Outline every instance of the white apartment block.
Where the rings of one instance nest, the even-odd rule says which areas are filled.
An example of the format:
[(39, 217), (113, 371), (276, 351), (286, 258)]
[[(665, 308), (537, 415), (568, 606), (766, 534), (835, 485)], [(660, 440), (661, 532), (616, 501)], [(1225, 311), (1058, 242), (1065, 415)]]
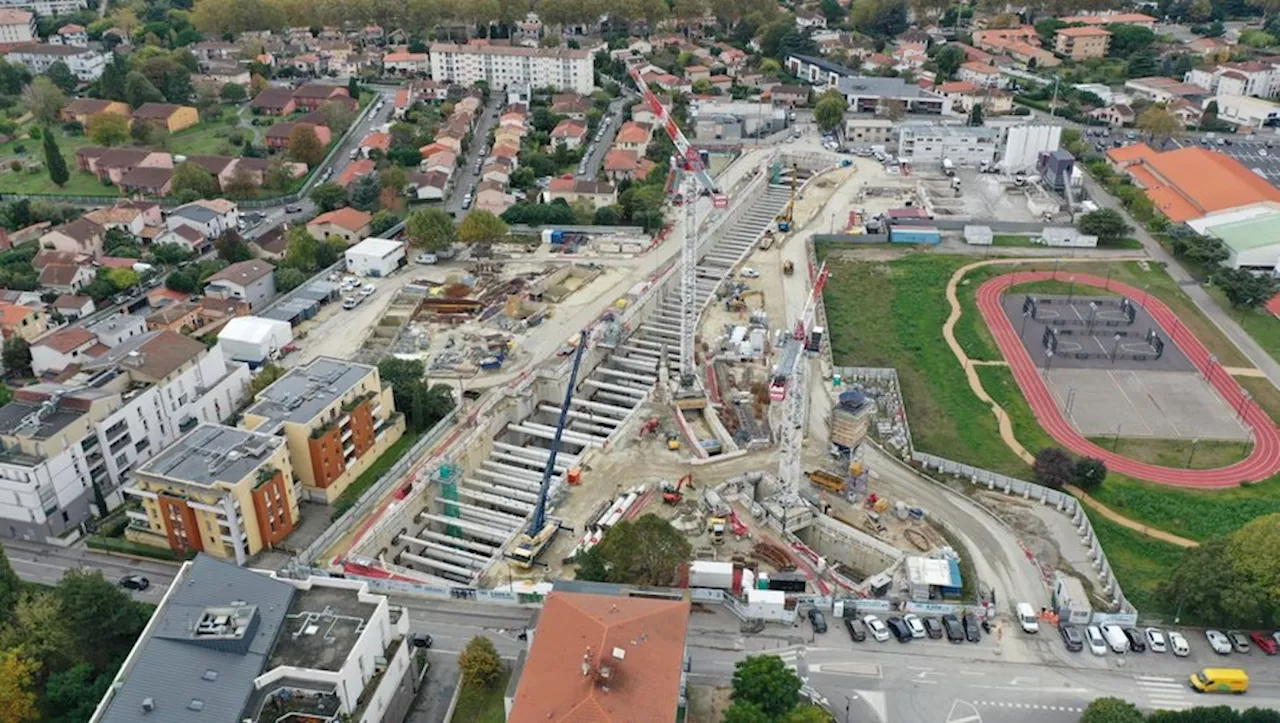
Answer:
[(46, 16), (59, 15), (71, 13), (87, 8), (87, 0), (0, 0), (0, 8), (9, 8), (29, 10), (40, 16)]
[(585, 95), (595, 91), (593, 49), (539, 48), (464, 45), (437, 43), (430, 48), (431, 76), (434, 81), (455, 83), (466, 86), (474, 85), (478, 81), (485, 81), (496, 91), (512, 85), (527, 85), (535, 88), (552, 87)]
[(25, 43), (34, 42), (36, 35), (35, 15), (28, 11), (0, 6), (0, 43)]
[(1280, 67), (1259, 61), (1223, 64), (1211, 68), (1190, 70), (1184, 77), (1184, 81), (1203, 88), (1211, 94), (1231, 96), (1249, 96), (1261, 98), (1270, 98), (1280, 93)]
[(978, 166), (984, 161), (995, 163), (1001, 149), (999, 129), (983, 127), (930, 125), (904, 125), (899, 128), (899, 142), (898, 155), (900, 159), (922, 167), (941, 166), (944, 158), (959, 166), (966, 167)]
[(36, 384), (16, 391), (14, 401), (0, 408), (0, 537), (43, 540), (78, 526), (94, 513), (96, 486), (109, 508), (120, 503), (119, 489), (134, 468), (168, 446), (200, 422), (216, 423), (230, 417), (249, 389), (248, 367), (226, 361), (219, 346), (206, 350), (202, 343), (172, 332), (159, 330), (128, 341), (65, 382)]
[(108, 59), (106, 54), (79, 47), (68, 45), (40, 44), (29, 44), (16, 47), (6, 55), (8, 62), (22, 64), (33, 74), (43, 74), (55, 63), (60, 61), (65, 63), (76, 78), (83, 82), (90, 82), (100, 77), (104, 72)]

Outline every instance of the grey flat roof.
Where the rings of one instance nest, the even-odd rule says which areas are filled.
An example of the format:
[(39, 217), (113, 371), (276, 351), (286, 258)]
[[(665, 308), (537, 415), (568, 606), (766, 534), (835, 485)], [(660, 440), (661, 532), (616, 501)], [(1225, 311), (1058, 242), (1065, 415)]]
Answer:
[(831, 62), (819, 57), (805, 55), (791, 54), (790, 56), (804, 63), (812, 65), (825, 71), (834, 73), (844, 76), (855, 76), (857, 71), (850, 68)]
[(922, 89), (916, 85), (907, 83), (900, 78), (865, 76), (849, 76), (839, 78), (836, 87), (842, 94), (849, 95), (871, 96), (897, 98), (927, 98), (932, 99), (941, 97)]
[(191, 484), (210, 486), (219, 481), (234, 483), (244, 478), (264, 463), (275, 450), (285, 442), (282, 438), (221, 425), (201, 424), (140, 467), (137, 474), (171, 479)]
[(170, 214), (171, 216), (175, 215), (202, 223), (204, 223), (217, 217), (217, 213), (203, 206), (194, 204), (187, 206), (183, 206), (173, 210)]
[(345, 394), (376, 367), (324, 357), (314, 360), (305, 367), (295, 368), (258, 394), (258, 401), (246, 412), (273, 420), (265, 429), (271, 432), (283, 422), (307, 423), (323, 409)]
[(345, 589), (319, 586), (308, 590), (298, 590), (290, 605), (284, 631), (271, 652), (268, 669), (290, 666), (338, 672), (377, 608), (374, 604), (360, 602), (354, 591)]
[[(138, 643), (142, 645), (102, 718), (101, 723), (233, 723), (251, 714), (244, 709), (253, 692), (253, 680), (264, 672), (266, 662), (279, 633), (286, 625), (286, 615), (295, 590), (291, 585), (200, 553), (175, 581), (168, 601), (156, 611), (153, 630)], [(209, 608), (229, 607), (235, 602), (254, 607), (255, 622), (238, 646), (197, 639), (192, 629)], [(144, 713), (143, 702), (149, 698), (154, 709)], [(194, 710), (193, 701), (200, 701), (200, 710)]]
[(135, 314), (112, 314), (82, 325), (84, 328), (96, 334), (114, 332), (132, 325), (140, 324), (145, 329), (145, 317)]
[(20, 401), (15, 401), (0, 407), (0, 434), (14, 435), (21, 431), (36, 439), (48, 439), (81, 417), (85, 412), (60, 407), (44, 414), (37, 423), (32, 423), (23, 428), (22, 422), (30, 417), (41, 409), (41, 405)]

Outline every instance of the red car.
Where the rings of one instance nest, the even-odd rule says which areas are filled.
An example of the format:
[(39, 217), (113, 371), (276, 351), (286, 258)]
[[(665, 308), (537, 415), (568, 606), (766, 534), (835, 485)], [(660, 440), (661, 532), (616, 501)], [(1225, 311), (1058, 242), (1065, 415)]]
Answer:
[(1276, 655), (1278, 648), (1277, 643), (1271, 636), (1261, 632), (1255, 632), (1250, 635), (1250, 638), (1259, 649), (1268, 655)]

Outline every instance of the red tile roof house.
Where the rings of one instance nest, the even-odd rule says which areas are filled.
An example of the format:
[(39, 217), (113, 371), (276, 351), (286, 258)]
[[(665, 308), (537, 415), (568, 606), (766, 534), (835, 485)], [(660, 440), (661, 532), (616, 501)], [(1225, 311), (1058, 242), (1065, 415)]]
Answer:
[(129, 194), (139, 194), (156, 197), (164, 197), (169, 193), (174, 172), (172, 168), (139, 167), (132, 170), (123, 176), (118, 184), (122, 192)]
[(42, 287), (61, 294), (74, 294), (93, 281), (96, 275), (90, 266), (84, 266), (61, 264), (51, 264), (44, 267), (39, 277), (39, 282)]
[(336, 179), (335, 182), (344, 188), (348, 186), (358, 178), (375, 172), (376, 166), (373, 161), (366, 159), (361, 159), (349, 164)]
[(409, 192), (419, 200), (443, 200), (449, 179), (449, 175), (436, 171), (424, 173), (409, 173)]
[(94, 153), (97, 149), (86, 148), (77, 153), (77, 167), (93, 173), (101, 180), (110, 180), (111, 184), (119, 185), (122, 177), (128, 172), (140, 167), (153, 168), (173, 168), (172, 156), (168, 153), (148, 150), (127, 148), (101, 149), (101, 153)]
[(291, 135), (297, 127), (310, 127), (323, 147), (327, 147), (331, 140), (331, 130), (326, 126), (299, 122), (295, 123), (286, 121), (277, 123), (270, 128), (265, 135), (265, 142), (268, 147), (279, 150), (284, 150), (288, 149)]
[(332, 100), (341, 100), (354, 106), (358, 102), (350, 97), (345, 86), (341, 86), (318, 83), (307, 83), (294, 90), (293, 97), (299, 109), (310, 111), (316, 110), (324, 102)]
[(615, 148), (608, 151), (605, 157), (603, 169), (607, 177), (615, 183), (622, 180), (634, 180), (640, 154), (634, 151)]
[(585, 199), (590, 200), (595, 208), (599, 208), (616, 204), (617, 200), (617, 194), (616, 187), (607, 182), (569, 178), (556, 178), (551, 180), (548, 187), (544, 193), (544, 202), (550, 203), (558, 199), (563, 199), (571, 205), (578, 200)]
[(584, 96), (574, 93), (552, 95), (551, 111), (555, 114), (578, 120), (586, 120), (586, 114), (593, 106), (592, 101)]
[(632, 121), (628, 121), (621, 126), (615, 139), (615, 146), (624, 150), (632, 150), (642, 155), (646, 150), (651, 136), (652, 127)]
[(103, 229), (99, 226), (83, 217), (52, 229), (40, 237), (40, 248), (96, 257), (103, 253)]
[(587, 126), (585, 122), (569, 119), (560, 122), (552, 131), (550, 135), (551, 142), (553, 146), (558, 143), (562, 143), (570, 150), (576, 149), (582, 145), (587, 136)]
[(292, 114), (297, 108), (297, 102), (293, 96), (293, 91), (285, 88), (265, 88), (250, 103), (251, 110), (255, 113), (272, 116), (284, 116)]
[(309, 232), (318, 239), (324, 239), (331, 236), (339, 238), (350, 244), (363, 239), (370, 235), (372, 215), (354, 208), (344, 207), (320, 215), (309, 221), (306, 226)]
[(389, 150), (391, 143), (391, 136), (385, 132), (378, 131), (371, 133), (362, 140), (360, 147), (363, 156), (367, 158), (372, 151), (377, 150), (385, 153)]

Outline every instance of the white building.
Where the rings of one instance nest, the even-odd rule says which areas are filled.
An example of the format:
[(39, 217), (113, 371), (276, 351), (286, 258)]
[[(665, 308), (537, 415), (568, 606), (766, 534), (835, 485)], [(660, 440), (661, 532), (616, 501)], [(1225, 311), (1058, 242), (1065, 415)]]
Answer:
[(145, 317), (141, 315), (127, 314), (113, 314), (83, 325), (86, 330), (95, 335), (97, 343), (110, 348), (115, 348), (129, 339), (144, 334), (148, 331)]
[(187, 225), (197, 230), (207, 239), (214, 239), (228, 231), (236, 228), (240, 218), (237, 204), (223, 199), (201, 199), (175, 208), (168, 215), (165, 222), (168, 229), (172, 230), (181, 225)]
[(0, 43), (30, 43), (35, 39), (36, 33), (35, 15), (29, 11), (4, 7), (0, 7)]
[(205, 290), (206, 296), (223, 299), (238, 299), (248, 302), (250, 309), (257, 309), (273, 299), (277, 293), (274, 278), (274, 266), (262, 260), (254, 259), (233, 264), (207, 278)]
[(1199, 219), (1189, 221), (1188, 225), (1201, 234), (1219, 239), (1227, 250), (1229, 255), (1222, 265), (1235, 269), (1246, 269), (1280, 275), (1280, 211), (1280, 203), (1262, 202), (1209, 214)]
[(23, 65), (33, 74), (43, 74), (57, 62), (64, 62), (76, 78), (82, 82), (90, 82), (100, 77), (105, 69), (108, 59), (106, 54), (75, 46), (47, 44), (25, 44), (12, 49), (6, 57), (9, 62)]
[(404, 242), (377, 238), (368, 238), (345, 251), (347, 270), (354, 274), (373, 277), (386, 277), (406, 262), (406, 246)]
[(0, 7), (22, 9), (29, 10), (40, 16), (63, 15), (87, 8), (87, 0), (0, 0)]
[(247, 363), (252, 367), (256, 367), (275, 357), (293, 339), (291, 325), (286, 321), (270, 319), (254, 316), (245, 316), (231, 319), (218, 334), (218, 345), (229, 360)]
[(200, 342), (169, 331), (158, 331), (135, 338), (85, 365), (81, 372), (59, 384), (37, 384), (16, 391), (14, 401), (0, 408), (0, 536), (37, 540), (57, 536), (87, 519), (99, 493), (109, 508), (119, 503), (118, 489), (133, 468), (170, 444), (199, 421), (218, 422), (232, 415), (249, 387), (248, 367), (226, 362), (219, 348), (206, 350)]
[(948, 159), (957, 166), (974, 167), (985, 161), (991, 163), (996, 162), (1000, 147), (1000, 133), (997, 129), (981, 127), (925, 125), (904, 125), (899, 129), (898, 156), (900, 160), (923, 166), (941, 166), (944, 159)]
[(1184, 81), (1199, 87), (1210, 93), (1221, 95), (1244, 95), (1263, 98), (1271, 97), (1280, 93), (1280, 69), (1276, 65), (1259, 61), (1227, 63), (1210, 68), (1189, 70), (1184, 77)]
[(503, 89), (512, 84), (521, 84), (536, 88), (551, 87), (587, 95), (595, 91), (593, 49), (545, 48), (533, 48), (502, 46), (481, 46), (438, 43), (430, 48), (431, 78), (439, 83), (450, 82), (470, 87), (479, 81), (486, 81), (494, 90)]
[(1280, 124), (1280, 104), (1254, 97), (1239, 95), (1218, 95), (1203, 100), (1202, 110), (1208, 107), (1210, 103), (1217, 103), (1218, 119), (1245, 128), (1258, 128)]
[(1005, 132), (1005, 142), (1000, 162), (1001, 168), (1010, 173), (1032, 169), (1038, 163), (1041, 153), (1059, 149), (1062, 131), (1062, 126), (1043, 124), (1020, 124), (1008, 128)]
[(48, 42), (52, 44), (68, 45), (82, 47), (88, 47), (89, 39), (86, 29), (82, 26), (77, 24), (68, 24), (59, 29), (52, 35), (48, 37)]

